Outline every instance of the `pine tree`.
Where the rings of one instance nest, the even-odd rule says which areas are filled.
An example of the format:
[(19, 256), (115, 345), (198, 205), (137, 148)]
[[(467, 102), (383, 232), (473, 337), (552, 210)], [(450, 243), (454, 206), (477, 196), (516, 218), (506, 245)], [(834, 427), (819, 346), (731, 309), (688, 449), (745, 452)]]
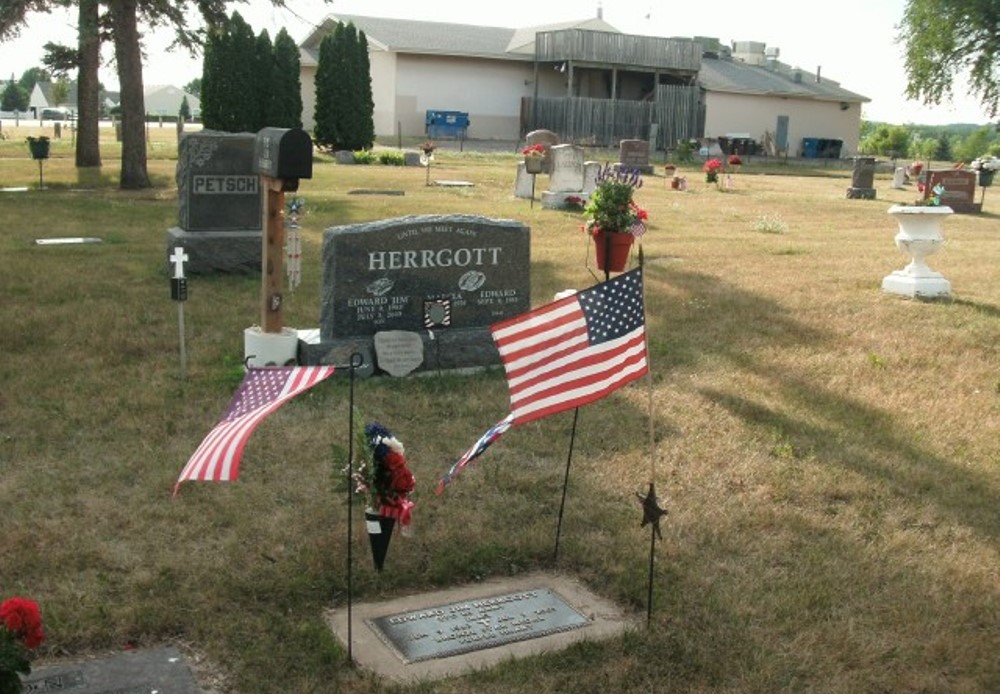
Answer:
[(255, 40), (253, 65), (256, 78), (252, 85), (252, 93), (247, 108), (252, 117), (248, 131), (256, 132), (265, 127), (274, 125), (273, 118), (274, 111), (273, 104), (274, 94), (273, 89), (275, 68), (273, 47), (267, 30), (262, 30)]
[(315, 80), (315, 93), (316, 97), (314, 139), (318, 147), (330, 151), (334, 151), (339, 140), (337, 126), (336, 113), (334, 109), (336, 100), (335, 88), (339, 67), (336, 62), (337, 39), (338, 31), (342, 25), (338, 24), (334, 31), (323, 38), (320, 44), (318, 65)]
[(366, 34), (359, 30), (357, 40), (357, 68), (356, 73), (358, 80), (357, 92), (358, 138), (358, 149), (369, 149), (373, 146), (375, 137), (373, 117), (374, 105), (371, 85), (370, 62)]
[(275, 127), (302, 128), (301, 116), (303, 107), (301, 93), (300, 63), (298, 46), (283, 27), (276, 36), (274, 44), (275, 71), (273, 89), (273, 109), (272, 122)]

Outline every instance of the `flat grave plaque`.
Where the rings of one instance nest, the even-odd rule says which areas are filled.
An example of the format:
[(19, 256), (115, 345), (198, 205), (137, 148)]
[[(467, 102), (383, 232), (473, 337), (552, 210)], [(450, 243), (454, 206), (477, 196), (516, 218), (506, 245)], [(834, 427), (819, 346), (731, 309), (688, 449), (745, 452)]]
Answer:
[(405, 664), (461, 654), (575, 629), (588, 625), (592, 622), (549, 588), (535, 588), (522, 591), (473, 599), (365, 620)]

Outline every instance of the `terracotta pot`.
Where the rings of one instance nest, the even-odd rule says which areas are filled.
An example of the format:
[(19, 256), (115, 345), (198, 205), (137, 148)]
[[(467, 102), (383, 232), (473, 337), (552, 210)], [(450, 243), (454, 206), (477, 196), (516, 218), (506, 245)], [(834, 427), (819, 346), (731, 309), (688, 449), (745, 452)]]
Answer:
[(610, 272), (622, 272), (626, 265), (631, 247), (635, 238), (631, 233), (601, 232), (594, 236), (595, 248), (598, 270)]

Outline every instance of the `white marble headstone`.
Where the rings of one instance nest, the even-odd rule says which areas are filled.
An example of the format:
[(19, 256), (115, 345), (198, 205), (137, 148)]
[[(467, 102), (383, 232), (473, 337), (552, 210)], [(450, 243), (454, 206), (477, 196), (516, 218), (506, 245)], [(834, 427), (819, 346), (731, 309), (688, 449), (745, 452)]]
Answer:
[(550, 150), (552, 158), (552, 170), (549, 182), (548, 190), (554, 192), (575, 192), (583, 190), (584, 180), (584, 150), (580, 147), (570, 144), (553, 146)]

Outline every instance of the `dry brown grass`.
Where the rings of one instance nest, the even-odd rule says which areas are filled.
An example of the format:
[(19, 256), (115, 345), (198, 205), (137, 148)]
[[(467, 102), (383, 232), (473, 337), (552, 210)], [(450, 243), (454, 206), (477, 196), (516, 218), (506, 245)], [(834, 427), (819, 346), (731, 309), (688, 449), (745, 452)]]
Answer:
[[(687, 170), (692, 189), (682, 195), (650, 176), (639, 195), (653, 222), (644, 241), (656, 443), (649, 444), (645, 380), (581, 411), (559, 566), (639, 612), (645, 609), (648, 539), (635, 498), (653, 472), (669, 514), (662, 525), (652, 629), (424, 687), (415, 691), (660, 692), (988, 692), (1000, 690), (1000, 455), (1000, 378), (997, 339), (1000, 335), (1000, 193), (988, 191), (984, 215), (954, 215), (945, 222), (946, 246), (929, 262), (953, 283), (950, 301), (911, 301), (881, 293), (881, 277), (904, 265), (886, 208), (916, 196), (878, 181), (879, 201), (845, 200), (847, 174), (793, 175), (751, 164), (728, 193), (705, 187), (697, 170)], [(258, 320), (255, 278), (193, 278), (186, 310), (190, 361), (188, 381), (178, 381), (176, 310), (162, 264), (166, 231), (177, 219), (172, 160), (154, 158), (150, 168), (160, 188), (130, 195), (116, 191), (112, 156), (84, 194), (67, 149), (45, 164), (50, 190), (0, 194), (0, 349), (0, 508), (0, 595), (28, 594), (41, 602), (50, 636), (44, 660), (171, 641), (204, 655), (225, 675), (231, 691), (382, 691), (385, 684), (350, 669), (321, 621), (322, 610), (344, 600), (345, 503), (332, 480), (332, 449), (346, 439), (346, 382), (336, 379), (274, 414), (252, 437), (238, 484), (187, 485), (173, 502), (168, 493), (184, 462), (220, 414), (238, 381), (243, 329)], [(430, 490), (463, 448), (506, 411), (506, 386), (498, 372), (465, 377), (374, 379), (357, 384), (358, 407), (400, 434), (419, 479), (416, 536), (395, 539), (384, 576), (374, 575), (360, 542), (355, 589), (371, 598), (549, 566), (571, 415), (559, 415), (512, 431), (438, 498)], [(474, 181), (474, 189), (426, 188), (422, 169), (317, 165), (315, 179), (304, 181), (306, 257), (303, 285), (288, 301), (287, 324), (311, 328), (319, 318), (319, 242), (327, 226), (403, 214), (470, 213), (521, 220), (531, 226), (533, 305), (561, 289), (592, 284), (577, 216), (513, 198), (513, 157), (445, 154), (439, 155), (431, 177)], [(22, 143), (0, 142), (2, 185), (34, 185), (38, 171)], [(37, 248), (34, 238), (55, 235), (102, 236), (102, 246)], [(349, 196), (353, 188), (404, 188), (405, 197)]]

